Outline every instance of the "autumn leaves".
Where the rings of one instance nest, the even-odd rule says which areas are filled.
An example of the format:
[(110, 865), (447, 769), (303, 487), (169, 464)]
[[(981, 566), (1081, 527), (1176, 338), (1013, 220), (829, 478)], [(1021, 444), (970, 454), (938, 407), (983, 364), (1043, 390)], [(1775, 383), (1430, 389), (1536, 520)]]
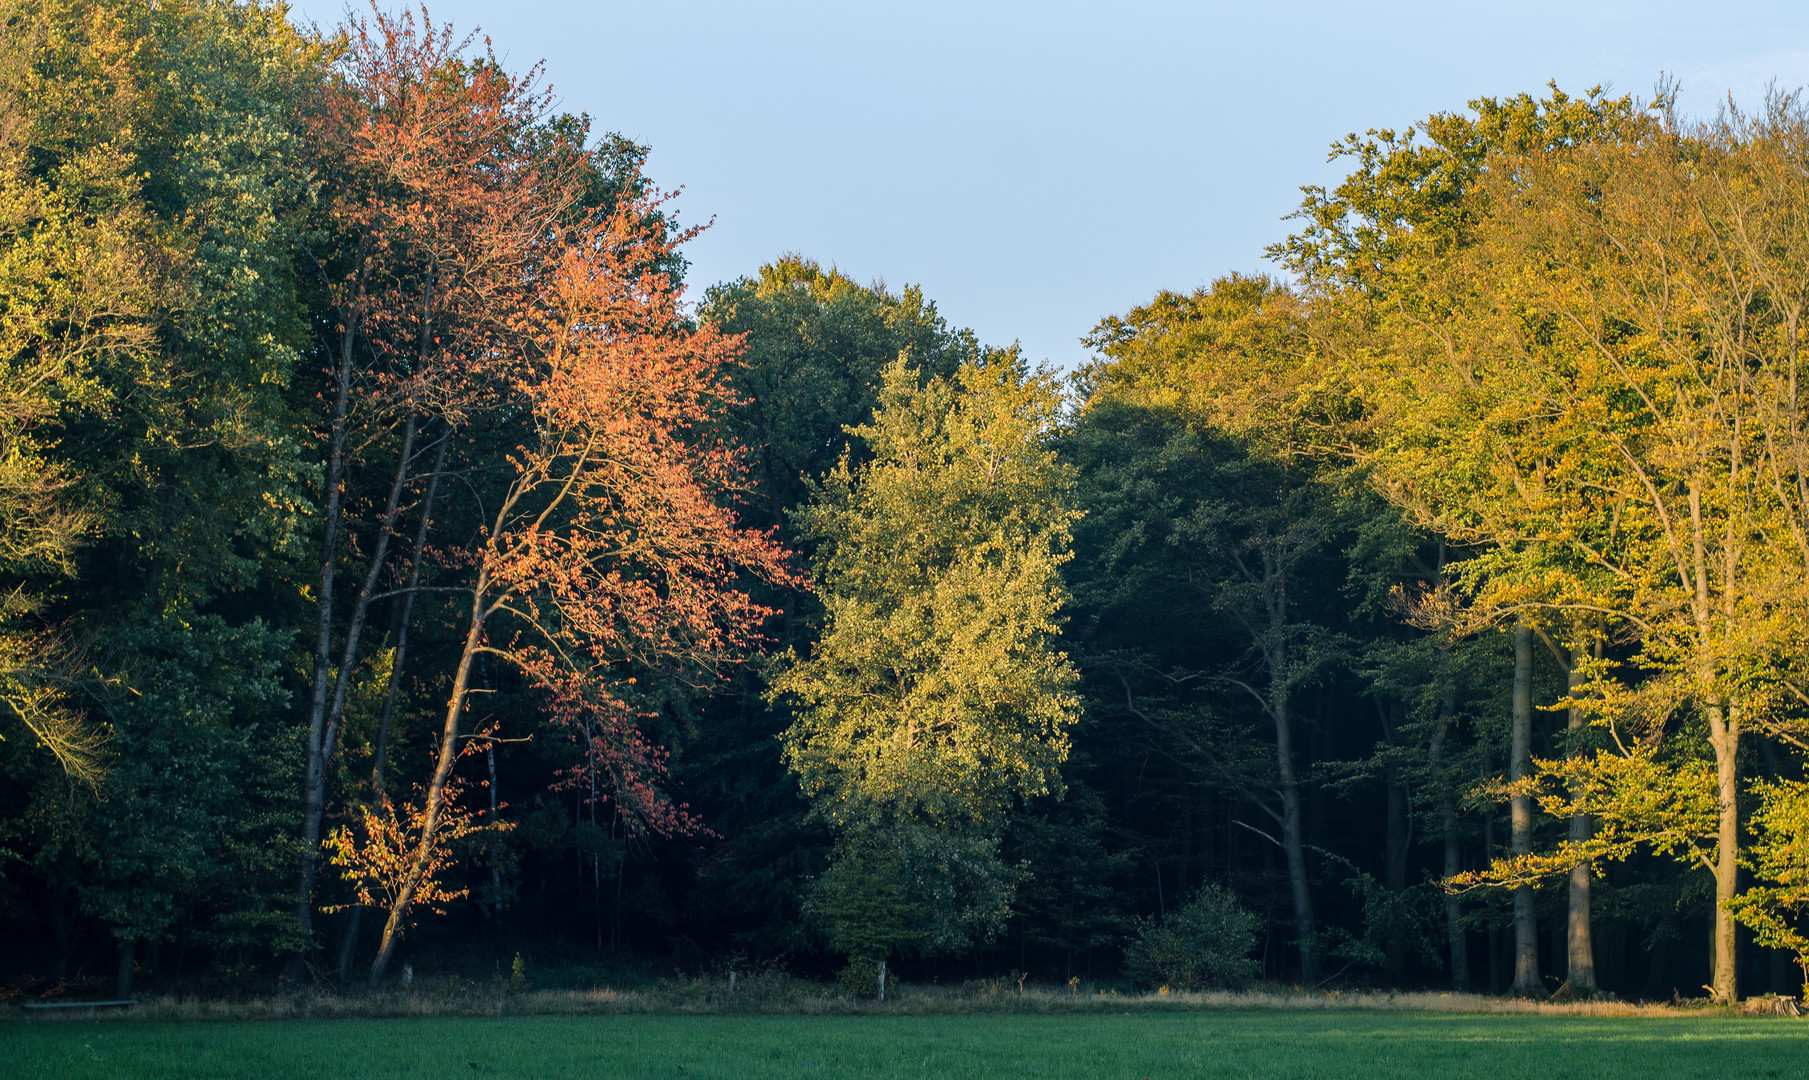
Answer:
[[(402, 813), (380, 786), (355, 824), (334, 833), (335, 861), (354, 873), (361, 903), (379, 902), (387, 917), (369, 979), (377, 986), (416, 905), (440, 901), (447, 844), (473, 827), (452, 796), (470, 700), (504, 672), (526, 680), (583, 751), (573, 775), (596, 777), (630, 827), (669, 833), (694, 827), (662, 791), (663, 751), (640, 730), (647, 708), (638, 685), (654, 672), (707, 687), (757, 640), (768, 611), (743, 590), (746, 575), (790, 582), (788, 556), (767, 534), (738, 526), (729, 501), (744, 485), (743, 451), (722, 439), (721, 412), (733, 399), (721, 381), (739, 342), (685, 321), (668, 267), (687, 233), (671, 230), (637, 176), (607, 176), (574, 135), (549, 122), (545, 94), (426, 20), (407, 13), (356, 22), (313, 115), (332, 247), (315, 261), (339, 322), (309, 757), (305, 854), (298, 913), (305, 928), (314, 902), (312, 841), (325, 808), (325, 778), (352, 673), (359, 667), (359, 631), (382, 580), (404, 510), (432, 524), (432, 491), (448, 475), (479, 486), (481, 513), (463, 550), (441, 554), (431, 588), (465, 597), (460, 647), (449, 658), (449, 689), (432, 772)], [(364, 579), (342, 627), (335, 571), (352, 554), (338, 496), (354, 469), (389, 477), (382, 511), (367, 525)], [(401, 592), (421, 589), (416, 571), (431, 552), (417, 540)]]

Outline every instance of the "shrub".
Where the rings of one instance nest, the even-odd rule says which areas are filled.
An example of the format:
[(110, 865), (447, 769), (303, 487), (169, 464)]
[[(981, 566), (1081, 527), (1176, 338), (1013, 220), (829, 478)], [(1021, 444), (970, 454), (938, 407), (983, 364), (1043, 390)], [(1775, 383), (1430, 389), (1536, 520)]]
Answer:
[[(861, 957), (850, 957), (849, 964), (837, 973), (837, 982), (841, 989), (853, 997), (859, 999), (876, 997), (878, 989), (878, 963), (876, 959)], [(888, 979), (889, 984), (896, 985), (896, 979)]]
[(1160, 920), (1139, 919), (1137, 938), (1126, 949), (1127, 971), (1137, 981), (1184, 990), (1196, 990), (1205, 987), (1234, 987), (1247, 984), (1258, 975), (1258, 964), (1250, 955), (1256, 944), (1257, 917), (1242, 907), (1232, 892), (1209, 882), (1187, 903)]

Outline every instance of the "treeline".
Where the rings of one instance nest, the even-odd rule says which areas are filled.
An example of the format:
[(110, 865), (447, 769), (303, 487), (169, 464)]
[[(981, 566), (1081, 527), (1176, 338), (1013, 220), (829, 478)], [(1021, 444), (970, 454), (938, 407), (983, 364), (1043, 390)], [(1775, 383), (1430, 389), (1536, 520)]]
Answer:
[(1809, 439), (1798, 402), (1797, 355), (1809, 293), (1809, 120), (1791, 96), (1702, 124), (1679, 118), (1673, 97), (1517, 96), (1339, 143), (1348, 178), (1306, 195), (1273, 277), (1233, 275), (1099, 322), (1089, 365), (1065, 377), (949, 326), (932, 303), (790, 256), (684, 301), (686, 228), (641, 171), (645, 149), (558, 111), (546, 86), (420, 12), (372, 13), (326, 35), (297, 30), (276, 6), (211, 0), (10, 0), (0, 43), (0, 335), (0, 905), (9, 985), (36, 994), (106, 975), (116, 989), (385, 984), (403, 956), (422, 969), (487, 974), (520, 953), (569, 977), (773, 966), (870, 991), (881, 976), (1122, 980), (1135, 985), (1366, 984), (1635, 997), (1801, 991), (1808, 861)]

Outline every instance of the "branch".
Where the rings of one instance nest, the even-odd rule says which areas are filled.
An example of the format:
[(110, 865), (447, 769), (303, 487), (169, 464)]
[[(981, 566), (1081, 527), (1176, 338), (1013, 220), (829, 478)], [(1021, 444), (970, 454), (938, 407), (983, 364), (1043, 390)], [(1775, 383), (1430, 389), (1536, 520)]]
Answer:
[(1232, 819), (1232, 823), (1240, 826), (1259, 835), (1268, 840), (1279, 848), (1285, 847), (1281, 842), (1270, 834), (1264, 831), (1237, 819)]

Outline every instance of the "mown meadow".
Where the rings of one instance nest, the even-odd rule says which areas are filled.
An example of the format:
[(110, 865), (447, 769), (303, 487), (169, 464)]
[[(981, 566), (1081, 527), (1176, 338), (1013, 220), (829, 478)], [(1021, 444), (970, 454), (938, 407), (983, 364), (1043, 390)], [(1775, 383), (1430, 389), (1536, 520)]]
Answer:
[(1482, 1015), (1366, 1010), (1107, 1013), (1083, 1015), (801, 1016), (565, 1016), (189, 1022), (102, 1021), (10, 1024), (4, 1029), (10, 1076), (35, 1078), (253, 1076), (268, 1080), (315, 1078), (576, 1077), (738, 1078), (880, 1076), (995, 1078), (1335, 1077), (1339, 1080), (1434, 1075), (1450, 1078), (1687, 1077), (1799, 1077), (1809, 1074), (1809, 1027), (1790, 1021), (1727, 1016), (1625, 1017)]

